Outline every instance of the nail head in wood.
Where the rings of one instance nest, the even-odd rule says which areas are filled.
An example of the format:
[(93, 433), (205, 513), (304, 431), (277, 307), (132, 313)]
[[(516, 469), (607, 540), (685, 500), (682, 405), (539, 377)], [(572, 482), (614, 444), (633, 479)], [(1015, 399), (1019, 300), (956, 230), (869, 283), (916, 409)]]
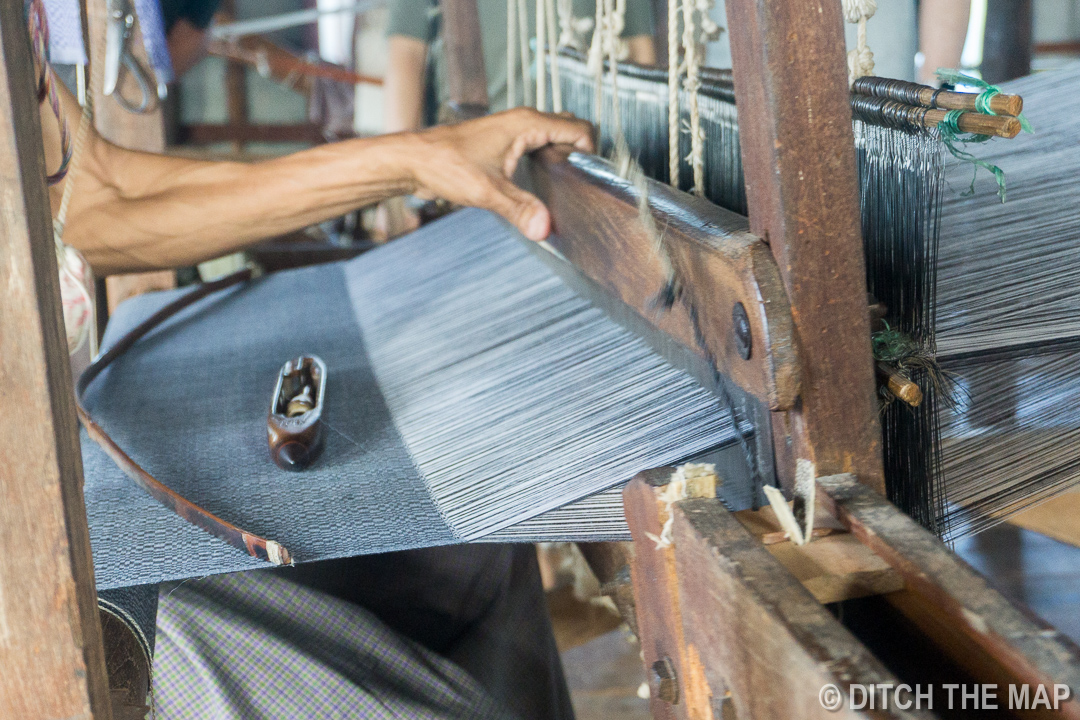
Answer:
[(676, 672), (670, 657), (665, 656), (652, 664), (649, 678), (650, 690), (652, 695), (669, 704), (676, 705), (679, 701), (679, 690)]
[(752, 349), (752, 339), (750, 323), (744, 305), (740, 302), (736, 302), (733, 308), (732, 316), (733, 322), (733, 328), (736, 347), (740, 357), (744, 360), (750, 360)]

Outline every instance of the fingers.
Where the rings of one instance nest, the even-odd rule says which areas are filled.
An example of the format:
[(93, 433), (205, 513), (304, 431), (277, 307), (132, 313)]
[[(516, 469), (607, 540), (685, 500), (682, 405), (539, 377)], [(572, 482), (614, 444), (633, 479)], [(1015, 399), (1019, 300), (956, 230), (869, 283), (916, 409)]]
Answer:
[(528, 126), (515, 137), (508, 150), (503, 162), (503, 174), (508, 177), (512, 176), (521, 158), (527, 153), (549, 145), (566, 145), (583, 152), (594, 152), (593, 126), (585, 121), (537, 113), (533, 111), (530, 117)]
[(519, 188), (504, 177), (494, 174), (491, 178), (493, 191), (485, 208), (502, 216), (512, 223), (530, 240), (539, 241), (545, 239), (550, 233), (550, 215), (547, 209), (537, 197)]

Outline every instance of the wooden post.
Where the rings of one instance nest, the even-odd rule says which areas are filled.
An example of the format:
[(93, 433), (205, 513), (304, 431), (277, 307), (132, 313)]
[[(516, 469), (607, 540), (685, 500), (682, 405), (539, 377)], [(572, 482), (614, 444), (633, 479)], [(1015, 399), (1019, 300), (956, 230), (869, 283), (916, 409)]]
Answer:
[(0, 692), (0, 717), (27, 720), (62, 718), (110, 718), (109, 696), (82, 487), (82, 467), (71, 380), (61, 316), (57, 268), (44, 177), (42, 141), (29, 43), (22, 0), (0, 0), (0, 51), (4, 65), (0, 77), (0, 289), (0, 454)]
[(815, 461), (819, 476), (849, 471), (880, 492), (884, 492), (880, 428), (877, 416), (857, 182), (841, 9), (839, 0), (727, 0), (727, 11), (751, 232), (766, 241), (778, 263), (794, 317), (802, 367), (801, 409), (774, 416), (774, 438), (780, 472), (790, 482), (796, 457)]
[(487, 113), (489, 108), (489, 100), (477, 0), (442, 0), (444, 51), (446, 59), (450, 110), (457, 120), (479, 117)]

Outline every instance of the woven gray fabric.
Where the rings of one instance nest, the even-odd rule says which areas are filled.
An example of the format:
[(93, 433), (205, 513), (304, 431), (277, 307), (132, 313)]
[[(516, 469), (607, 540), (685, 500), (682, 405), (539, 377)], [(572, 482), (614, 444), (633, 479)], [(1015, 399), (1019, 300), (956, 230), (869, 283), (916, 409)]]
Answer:
[[(578, 295), (528, 249), (516, 231), (500, 218), (478, 210), (466, 210), (442, 221), (438, 233), (420, 233), (346, 266), (345, 273), (375, 372), (395, 422), (441, 513), (460, 538), (474, 540), (630, 479), (641, 470), (680, 461), (733, 439), (729, 415), (689, 374), (671, 366), (647, 345)], [(621, 503), (613, 518), (622, 519)]]
[[(283, 543), (301, 561), (449, 543), (455, 540), (440, 518), (393, 425), (374, 380), (344, 287), (340, 265), (328, 265), (267, 276), (236, 290), (208, 298), (138, 343), (91, 386), (85, 399), (89, 411), (124, 449), (154, 476), (188, 498), (235, 524)], [(103, 589), (266, 566), (185, 522), (134, 485), (95, 444), (83, 437), (86, 500), (98, 587)], [(318, 354), (329, 365), (326, 415), (332, 427), (322, 457), (304, 473), (289, 473), (274, 466), (268, 457), (266, 417), (277, 374), (286, 360), (304, 352)], [(176, 295), (170, 292), (139, 297), (121, 307), (108, 328), (106, 345)]]
[[(683, 460), (733, 440), (729, 419), (711, 395), (570, 289), (525, 247), (517, 231), (485, 212), (465, 210), (348, 263), (278, 273), (206, 299), (139, 342), (91, 387), (85, 399), (88, 409), (123, 448), (159, 480), (228, 521), (286, 545), (298, 562), (474, 540), (626, 481), (641, 470)], [(99, 587), (110, 588), (256, 567), (261, 564), (182, 521), (138, 489), (91, 442), (83, 442), (87, 504)], [(276, 375), (284, 361), (301, 353), (318, 354), (328, 366), (326, 451), (313, 466), (300, 474), (281, 471), (268, 460), (265, 420)], [(110, 323), (105, 346), (176, 295), (161, 293), (126, 303)], [(543, 539), (577, 534), (558, 517), (589, 526), (597, 519), (570, 512), (533, 526)], [(621, 508), (605, 501), (608, 525), (620, 526)]]

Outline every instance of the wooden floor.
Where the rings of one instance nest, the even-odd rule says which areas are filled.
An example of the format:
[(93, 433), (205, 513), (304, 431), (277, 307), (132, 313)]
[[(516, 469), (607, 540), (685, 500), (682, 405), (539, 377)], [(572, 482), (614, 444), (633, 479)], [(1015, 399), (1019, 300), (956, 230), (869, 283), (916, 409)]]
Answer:
[[(957, 541), (955, 551), (989, 579), (1005, 596), (1028, 606), (1038, 615), (1080, 644), (1080, 549), (1035, 532), (1004, 523), (977, 536)], [(562, 653), (564, 666), (578, 720), (646, 720), (650, 718), (647, 701), (637, 697), (638, 688), (645, 679), (637, 644), (624, 627), (606, 634)]]
[(1038, 615), (1075, 641), (1080, 645), (1080, 548), (1057, 541), (1039, 533), (1004, 523), (973, 537), (956, 542), (955, 551), (991, 581), (1006, 596), (1029, 607)]
[(638, 643), (624, 626), (563, 653), (562, 657), (577, 720), (651, 720), (647, 700), (638, 697), (638, 688), (645, 680)]

